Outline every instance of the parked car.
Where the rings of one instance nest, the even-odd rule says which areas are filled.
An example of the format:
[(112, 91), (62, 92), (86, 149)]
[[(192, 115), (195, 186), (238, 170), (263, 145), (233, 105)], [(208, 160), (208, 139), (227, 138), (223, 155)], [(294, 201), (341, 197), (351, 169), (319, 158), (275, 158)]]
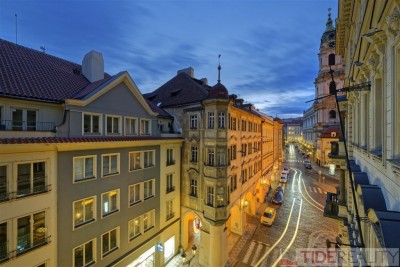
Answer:
[(276, 217), (277, 212), (275, 208), (267, 206), (262, 215), (261, 216), (260, 220), (261, 224), (264, 224), (270, 226), (272, 225)]
[(289, 168), (288, 167), (284, 167), (282, 172), (285, 173), (289, 174), (287, 173), (289, 173)]
[(286, 183), (288, 178), (288, 173), (283, 172), (281, 173), (280, 182), (282, 183)]
[(304, 162), (304, 164), (307, 169), (311, 169), (312, 168), (311, 165), (311, 161), (308, 159), (307, 158)]
[(281, 186), (278, 186), (275, 190), (272, 198), (272, 202), (276, 204), (282, 204), (284, 192), (284, 190), (283, 186), (279, 185)]

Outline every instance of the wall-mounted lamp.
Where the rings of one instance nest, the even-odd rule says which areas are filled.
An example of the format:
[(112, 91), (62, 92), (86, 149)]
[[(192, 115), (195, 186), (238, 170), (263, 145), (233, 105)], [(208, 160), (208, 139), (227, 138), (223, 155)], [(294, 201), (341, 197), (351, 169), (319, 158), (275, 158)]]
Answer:
[(354, 62), (354, 65), (357, 67), (362, 66), (364, 63), (361, 62), (357, 60), (357, 61)]
[(247, 207), (248, 205), (248, 200), (246, 199), (243, 204), (244, 207)]

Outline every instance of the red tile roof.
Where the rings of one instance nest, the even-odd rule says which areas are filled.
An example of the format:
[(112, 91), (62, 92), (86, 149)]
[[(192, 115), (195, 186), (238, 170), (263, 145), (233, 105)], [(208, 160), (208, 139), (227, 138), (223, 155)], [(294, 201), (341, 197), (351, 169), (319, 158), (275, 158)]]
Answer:
[(85, 88), (99, 85), (109, 79), (111, 75), (105, 74), (105, 79), (92, 84), (85, 78), (81, 72), (81, 65), (32, 49), (25, 47), (0, 39), (0, 96), (7, 97), (13, 97), (43, 101), (57, 102), (61, 102), (67, 99), (71, 99)]
[[(328, 128), (324, 129), (322, 133), (320, 135), (321, 138), (339, 138), (341, 135), (340, 126), (329, 126)], [(336, 137), (332, 137), (331, 134), (332, 132), (336, 132)]]
[(0, 144), (20, 144), (43, 143), (78, 143), (101, 142), (111, 142), (132, 141), (158, 140), (162, 140), (166, 139), (168, 140), (175, 139), (182, 139), (182, 137), (168, 137), (146, 136), (139, 136), (131, 137), (122, 136), (118, 137), (43, 137), (21, 138), (0, 138)]

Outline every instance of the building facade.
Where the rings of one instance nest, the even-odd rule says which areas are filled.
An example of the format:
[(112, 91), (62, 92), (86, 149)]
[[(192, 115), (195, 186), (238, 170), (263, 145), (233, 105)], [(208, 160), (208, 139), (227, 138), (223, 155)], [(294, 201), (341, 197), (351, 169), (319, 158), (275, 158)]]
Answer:
[[(337, 21), (337, 53), (344, 58), (346, 67), (345, 74), (347, 78), (344, 85), (348, 88), (346, 109), (343, 114), (345, 121), (345, 133), (350, 161), (346, 174), (344, 188), (340, 193), (340, 198), (346, 208), (345, 213), (351, 225), (354, 234), (350, 238), (354, 243), (367, 248), (400, 248), (399, 238), (394, 238), (393, 233), (400, 231), (400, 207), (399, 203), (400, 187), (400, 163), (399, 159), (400, 143), (400, 100), (399, 96), (400, 40), (399, 22), (400, 18), (400, 7), (398, 1), (361, 1), (339, 0), (339, 13)], [(368, 262), (362, 265), (379, 266), (389, 266), (389, 258), (384, 258), (382, 262), (377, 263), (372, 252), (365, 249), (364, 255)]]
[[(0, 263), (4, 266), (134, 266), (141, 265), (162, 266), (178, 252), (180, 243), (180, 154), (183, 138), (173, 132), (173, 117), (145, 100), (127, 72), (111, 76), (104, 72), (103, 57), (95, 50), (85, 55), (82, 65), (73, 63), (24, 47), (1, 40), (0, 57), (4, 67), (3, 78), (0, 84), (0, 107), (1, 113), (0, 142), (1, 146), (0, 155)], [(21, 68), (13, 68), (15, 61)]]
[(297, 118), (295, 119), (283, 119), (284, 125), (284, 130), (283, 128), (284, 133), (284, 137), (285, 143), (289, 143), (294, 142), (299, 143), (303, 141), (303, 129), (302, 131), (303, 125), (303, 119), (301, 118)]
[[(261, 113), (250, 104), (244, 104), (242, 99), (238, 99), (236, 95), (229, 95), (227, 89), (219, 82), (211, 88), (204, 79), (195, 79), (192, 67), (178, 72), (177, 75), (153, 92), (144, 96), (178, 119), (184, 139), (182, 158), (182, 187), (181, 191), (182, 245), (184, 250), (196, 234), (200, 235), (200, 248), (202, 252), (199, 259), (200, 263), (205, 266), (224, 266), (228, 259), (228, 252), (225, 248), (229, 231), (242, 235), (246, 224), (246, 214), (255, 214), (257, 208), (263, 201), (269, 189), (273, 168), (282, 157), (282, 152), (274, 152), (275, 144), (275, 131), (282, 138), (282, 126), (271, 118)], [(282, 149), (282, 140), (275, 147)]]

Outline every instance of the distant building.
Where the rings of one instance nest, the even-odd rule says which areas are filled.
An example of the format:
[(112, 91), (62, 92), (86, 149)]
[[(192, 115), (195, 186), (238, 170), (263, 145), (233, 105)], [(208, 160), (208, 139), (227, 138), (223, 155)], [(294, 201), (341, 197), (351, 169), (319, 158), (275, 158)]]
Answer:
[(201, 253), (199, 261), (204, 266), (225, 266), (228, 260), (227, 238), (230, 231), (241, 235), (245, 232), (246, 218), (246, 213), (254, 215), (257, 209), (263, 201), (270, 187), (271, 182), (282, 158), (282, 124), (261, 113), (251, 104), (245, 104), (243, 99), (239, 99), (236, 95), (230, 94), (220, 80), (212, 87), (207, 84), (206, 80), (195, 79), (193, 67), (178, 71), (176, 76), (172, 78), (153, 92), (145, 95), (146, 98), (165, 110), (175, 118), (184, 138), (182, 154), (181, 225), (182, 245), (185, 250), (195, 235), (200, 235), (200, 241)]
[(294, 119), (283, 119), (284, 127), (283, 132), (284, 130), (284, 139), (286, 143), (295, 142), (301, 142), (303, 139), (303, 133), (302, 129), (303, 125), (303, 119), (301, 118), (296, 118)]
[(328, 156), (331, 152), (331, 142), (335, 142), (339, 141), (340, 134), (340, 126), (331, 126), (327, 128), (318, 136), (317, 141), (317, 146), (320, 150), (321, 151), (317, 151), (317, 155), (320, 155), (320, 158), (316, 158), (318, 164), (319, 162), (321, 166), (329, 167), (329, 164), (334, 164), (332, 160)]
[[(133, 266), (141, 265), (162, 266), (178, 252), (180, 243), (180, 166), (182, 137), (172, 130), (174, 121), (173, 117), (145, 100), (127, 72), (122, 72), (112, 76), (105, 73), (102, 55), (95, 51), (88, 53), (80, 65), (0, 39), (0, 147), (0, 261), (2, 266), (90, 266), (110, 266), (114, 265)], [(163, 247), (161, 251), (155, 251), (157, 246)], [(158, 130), (169, 128), (168, 133)]]

